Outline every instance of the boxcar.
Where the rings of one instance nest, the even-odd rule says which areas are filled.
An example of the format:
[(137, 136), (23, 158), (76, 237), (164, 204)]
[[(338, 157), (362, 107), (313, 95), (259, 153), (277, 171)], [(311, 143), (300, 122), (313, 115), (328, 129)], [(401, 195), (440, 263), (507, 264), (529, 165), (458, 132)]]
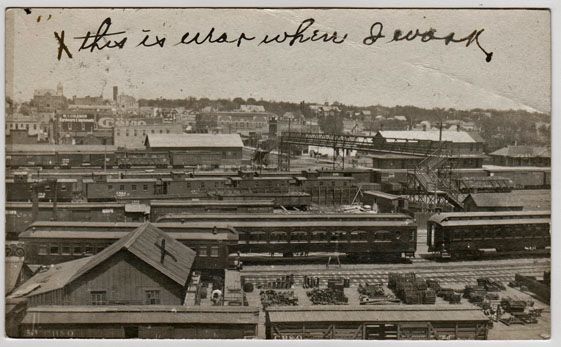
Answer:
[(434, 215), (427, 221), (427, 243), (429, 251), (435, 253), (439, 258), (456, 257), (479, 256), (487, 250), (494, 250), (499, 253), (518, 252), (528, 252), (545, 249), (550, 246), (550, 211), (517, 211), (515, 212), (470, 212), (442, 213)]

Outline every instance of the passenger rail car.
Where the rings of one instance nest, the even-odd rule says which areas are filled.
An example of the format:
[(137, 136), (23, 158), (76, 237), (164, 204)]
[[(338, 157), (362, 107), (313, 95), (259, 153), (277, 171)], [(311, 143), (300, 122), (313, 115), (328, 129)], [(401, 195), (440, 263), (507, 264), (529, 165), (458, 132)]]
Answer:
[[(48, 265), (67, 261), (95, 254), (124, 236), (129, 232), (141, 224), (135, 223), (128, 223), (127, 227), (114, 230), (103, 230), (105, 231), (68, 228), (56, 231), (40, 230), (28, 230), (20, 235), (20, 240), (25, 243), (26, 263)], [(200, 270), (220, 270), (232, 266), (232, 259), (229, 255), (238, 251), (238, 236), (234, 229), (228, 228), (221, 228), (212, 230), (197, 230), (177, 232), (168, 232), (168, 234), (198, 253), (192, 268)], [(129, 230), (131, 225), (136, 225), (133, 229)]]
[(320, 214), (302, 213), (271, 213), (253, 214), (245, 213), (229, 214), (223, 213), (219, 214), (215, 213), (199, 214), (177, 213), (179, 214), (168, 214), (156, 218), (153, 222), (163, 223), (178, 222), (186, 223), (195, 222), (207, 222), (211, 221), (224, 222), (233, 222), (246, 221), (267, 223), (270, 221), (371, 221), (400, 221), (411, 220), (411, 217), (405, 214), (383, 213), (378, 214), (370, 213), (324, 213)]
[(470, 212), (442, 213), (434, 215), (427, 221), (427, 243), (429, 251), (441, 258), (451, 258), (474, 257), (480, 256), (489, 251), (500, 253), (536, 253), (545, 252), (550, 245), (550, 211), (517, 211), (515, 212)]
[[(417, 232), (416, 225), (412, 219), (391, 221), (375, 221), (289, 220), (285, 221), (281, 220), (264, 222), (260, 221), (217, 221), (178, 223), (155, 223), (157, 227), (167, 232), (174, 233), (181, 233), (205, 230), (209, 233), (216, 228), (220, 229), (233, 228), (239, 235), (238, 250), (243, 253), (279, 253), (289, 257), (297, 253), (322, 252), (332, 252), (345, 253), (356, 258), (381, 258), (385, 259), (398, 258), (405, 256), (413, 256), (416, 249)], [(65, 222), (35, 222), (27, 229), (35, 232), (39, 231), (64, 232), (65, 230), (110, 232), (117, 231), (132, 231), (139, 223), (87, 223)]]

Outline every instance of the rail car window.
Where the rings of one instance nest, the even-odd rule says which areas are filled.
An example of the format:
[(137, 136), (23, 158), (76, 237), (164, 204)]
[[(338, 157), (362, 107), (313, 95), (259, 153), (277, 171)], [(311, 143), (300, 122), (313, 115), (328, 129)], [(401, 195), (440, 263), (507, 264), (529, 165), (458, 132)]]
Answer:
[(62, 255), (70, 255), (71, 253), (71, 247), (69, 246), (62, 246), (61, 251), (62, 251)]
[(38, 250), (39, 255), (47, 255), (47, 245), (40, 245), (39, 248), (39, 252)]
[(91, 305), (106, 305), (107, 303), (107, 295), (106, 291), (91, 291), (90, 293)]
[(213, 257), (218, 257), (219, 255), (219, 247), (217, 246), (211, 246), (210, 249), (210, 256)]
[(85, 248), (85, 253), (86, 255), (90, 255), (93, 254), (93, 247), (90, 245), (86, 245)]
[(57, 245), (50, 245), (49, 252), (51, 254), (58, 255), (59, 253), (59, 246)]

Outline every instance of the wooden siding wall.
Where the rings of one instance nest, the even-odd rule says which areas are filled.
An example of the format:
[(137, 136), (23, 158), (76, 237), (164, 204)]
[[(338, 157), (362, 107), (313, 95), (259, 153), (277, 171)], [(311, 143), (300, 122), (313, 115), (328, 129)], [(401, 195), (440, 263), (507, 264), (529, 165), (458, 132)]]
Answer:
[(30, 302), (30, 306), (41, 305), (91, 305), (91, 291), (106, 291), (107, 300), (111, 303), (116, 301), (128, 304), (145, 304), (145, 290), (160, 290), (160, 305), (182, 305), (184, 288), (126, 251), (121, 251), (69, 285), (64, 291), (60, 290), (37, 296)]

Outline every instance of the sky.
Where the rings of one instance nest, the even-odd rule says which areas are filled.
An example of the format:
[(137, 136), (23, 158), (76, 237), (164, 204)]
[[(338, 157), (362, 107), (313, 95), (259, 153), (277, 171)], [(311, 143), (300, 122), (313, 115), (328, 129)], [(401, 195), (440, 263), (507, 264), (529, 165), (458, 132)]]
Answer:
[[(35, 89), (56, 88), (58, 81), (63, 83), (65, 96), (101, 95), (111, 99), (113, 85), (119, 86), (119, 92), (139, 98), (184, 98), (189, 97), (230, 98), (239, 97), (281, 101), (334, 102), (360, 106), (377, 105), (413, 105), (418, 107), (519, 109), (549, 113), (551, 108), (551, 54), (550, 12), (534, 10), (483, 10), (339, 9), (333, 10), (227, 9), (33, 9), (29, 15), (19, 8), (7, 11), (6, 42), (6, 94), (18, 101), (30, 100)], [(176, 45), (184, 34), (200, 32), (203, 38), (213, 26), (217, 35), (226, 31), (233, 40), (243, 32), (261, 39), (265, 34), (294, 33), (301, 22), (311, 17), (316, 21), (308, 30), (349, 35), (342, 44), (308, 42), (291, 46), (287, 43), (259, 45), (257, 41), (243, 42), (239, 48), (234, 44)], [(397, 28), (405, 32), (418, 29), (423, 32), (432, 28), (442, 37), (453, 31), (459, 39), (475, 30), (484, 29), (478, 39), (482, 47), (494, 53), (491, 62), (486, 62), (484, 53), (474, 44), (467, 47), (460, 43), (445, 45), (443, 41), (422, 42), (418, 40), (387, 43)], [(107, 16), (112, 20), (111, 31), (126, 31), (127, 41), (122, 49), (79, 51), (81, 40), (74, 39), (89, 31), (94, 33)], [(135, 47), (144, 37), (143, 29), (167, 39), (163, 47)], [(374, 22), (381, 22), (386, 37), (369, 46), (362, 43)], [(74, 58), (69, 59), (65, 53), (57, 60), (58, 43), (53, 32), (65, 31), (65, 42)]]

